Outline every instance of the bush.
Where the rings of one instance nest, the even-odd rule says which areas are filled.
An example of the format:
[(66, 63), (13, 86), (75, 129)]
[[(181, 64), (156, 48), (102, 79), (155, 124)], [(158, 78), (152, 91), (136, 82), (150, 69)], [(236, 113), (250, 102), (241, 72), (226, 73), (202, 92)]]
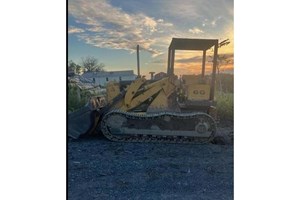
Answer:
[(221, 121), (229, 121), (233, 122), (234, 116), (234, 98), (233, 93), (228, 93), (218, 92), (216, 96), (217, 106), (217, 111), (218, 117), (219, 117)]
[(217, 91), (218, 91), (229, 93), (233, 93), (234, 91), (234, 75), (232, 74), (223, 74), (221, 73), (216, 76), (216, 87)]
[[(77, 86), (69, 84), (68, 87), (68, 111), (71, 112), (72, 112), (84, 106), (88, 101), (90, 97), (90, 94), (88, 92), (80, 90), (79, 89)], [(79, 97), (80, 94), (80, 99)]]

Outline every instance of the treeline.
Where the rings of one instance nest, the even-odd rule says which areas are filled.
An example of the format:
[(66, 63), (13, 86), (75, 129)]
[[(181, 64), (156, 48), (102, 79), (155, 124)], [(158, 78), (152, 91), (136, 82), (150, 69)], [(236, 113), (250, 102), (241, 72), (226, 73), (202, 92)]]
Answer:
[(233, 125), (234, 115), (234, 76), (233, 74), (224, 74), (220, 73), (222, 74), (217, 74), (216, 79), (216, 88), (217, 92), (216, 96), (217, 106), (217, 113), (218, 117), (220, 120), (220, 122), (231, 122), (229, 123)]
[[(68, 76), (72, 76), (76, 74), (81, 74), (85, 72), (93, 71), (97, 72), (100, 71), (104, 71), (105, 64), (101, 63), (95, 58), (91, 56), (86, 56), (88, 57), (82, 57), (80, 63), (76, 63), (72, 60), (68, 60)], [(92, 95), (89, 91), (80, 89), (77, 85), (69, 81), (68, 86), (68, 112), (72, 112), (84, 106), (88, 101), (88, 100)]]
[(80, 74), (84, 72), (94, 71), (96, 72), (100, 71), (104, 71), (105, 64), (99, 62), (98, 59), (95, 58), (91, 56), (86, 56), (88, 57), (82, 57), (80, 63), (76, 63), (72, 60), (69, 60), (68, 63), (68, 72), (69, 72), (73, 71), (75, 75), (76, 74)]
[(88, 91), (78, 89), (80, 88), (74, 84), (68, 84), (68, 112), (72, 112), (84, 106), (88, 101), (91, 95)]
[(225, 74), (221, 73), (216, 76), (216, 87), (217, 91), (221, 92), (230, 93), (234, 93), (234, 75), (232, 74)]

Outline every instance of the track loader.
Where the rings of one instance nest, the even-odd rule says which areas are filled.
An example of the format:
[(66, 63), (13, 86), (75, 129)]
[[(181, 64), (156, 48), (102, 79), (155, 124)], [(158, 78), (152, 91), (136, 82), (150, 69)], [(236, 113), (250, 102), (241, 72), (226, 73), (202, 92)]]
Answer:
[[(167, 72), (165, 77), (158, 80), (147, 80), (143, 77), (139, 77), (130, 83), (114, 82), (109, 82), (106, 87), (106, 105), (102, 106), (97, 106), (97, 99), (92, 99), (89, 105), (83, 108), (79, 111), (68, 116), (68, 136), (75, 138), (89, 134), (98, 134), (102, 133), (105, 137), (113, 141), (148, 142), (189, 143), (208, 143), (213, 141), (216, 132), (215, 111), (215, 103), (214, 98), (216, 67), (218, 48), (218, 40), (214, 39), (195, 39), (173, 38), (169, 47)], [(174, 73), (174, 68), (175, 50), (198, 50), (203, 51), (202, 68), (200, 75), (184, 75), (177, 77)], [(206, 51), (212, 48), (214, 51), (212, 72), (210, 76), (205, 75), (205, 65)]]

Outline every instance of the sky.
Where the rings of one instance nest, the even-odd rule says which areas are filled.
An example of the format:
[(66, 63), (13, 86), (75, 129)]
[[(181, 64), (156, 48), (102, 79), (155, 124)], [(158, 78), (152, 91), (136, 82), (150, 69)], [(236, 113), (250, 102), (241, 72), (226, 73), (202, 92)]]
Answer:
[[(155, 0), (68, 0), (68, 60), (72, 60), (77, 63), (81, 63), (81, 58), (88, 56), (92, 56), (98, 59), (98, 61), (105, 64), (105, 70), (109, 71), (124, 70), (134, 70), (135, 75), (137, 72), (136, 46), (140, 45), (140, 62), (141, 74), (148, 77), (150, 72), (166, 72), (168, 48), (172, 38), (219, 39), (219, 42), (229, 38), (230, 44), (219, 48), (219, 56), (224, 54), (231, 60), (226, 64), (225, 62), (221, 67), (221, 72), (233, 73), (233, 55), (234, 51), (233, 24), (233, 0)], [(188, 74), (199, 74), (201, 70), (202, 51), (176, 51), (174, 68), (177, 75)], [(212, 69), (209, 55), (213, 53), (209, 49), (206, 66), (208, 71)]]

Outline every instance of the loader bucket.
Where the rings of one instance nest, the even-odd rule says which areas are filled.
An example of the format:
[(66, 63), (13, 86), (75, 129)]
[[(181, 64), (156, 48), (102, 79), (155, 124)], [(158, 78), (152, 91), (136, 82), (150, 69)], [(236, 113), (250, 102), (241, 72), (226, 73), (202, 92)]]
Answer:
[(90, 134), (95, 128), (98, 122), (99, 118), (95, 110), (91, 110), (89, 106), (87, 104), (86, 106), (75, 112), (68, 114), (68, 136), (73, 138), (76, 139), (83, 135)]

